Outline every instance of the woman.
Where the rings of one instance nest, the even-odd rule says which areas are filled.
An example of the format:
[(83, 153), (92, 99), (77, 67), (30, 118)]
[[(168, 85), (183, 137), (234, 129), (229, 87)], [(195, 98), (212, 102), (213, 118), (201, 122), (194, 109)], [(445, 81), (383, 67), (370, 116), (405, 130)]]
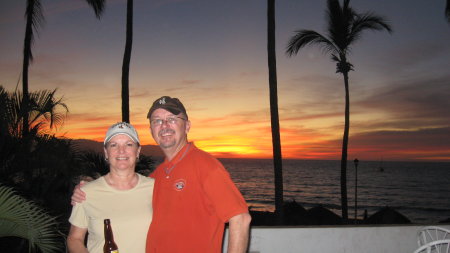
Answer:
[[(135, 167), (141, 148), (137, 132), (133, 126), (124, 122), (113, 124), (108, 130), (104, 142), (105, 159), (109, 162), (109, 173), (97, 179), (82, 186), (82, 190), (86, 193), (87, 197), (85, 201), (74, 206), (69, 220), (71, 226), (67, 240), (67, 244), (69, 252), (77, 253), (81, 252), (102, 253), (104, 242), (104, 219), (110, 219), (115, 241), (118, 246), (120, 252), (144, 253), (148, 229), (152, 219), (152, 198), (154, 179), (135, 173)], [(84, 244), (85, 237), (88, 231), (87, 249)]]

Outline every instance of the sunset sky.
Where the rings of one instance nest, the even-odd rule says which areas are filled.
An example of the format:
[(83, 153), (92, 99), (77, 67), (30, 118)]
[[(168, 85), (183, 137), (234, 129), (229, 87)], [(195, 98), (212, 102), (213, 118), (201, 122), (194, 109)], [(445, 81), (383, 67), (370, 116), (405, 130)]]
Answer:
[[(134, 34), (130, 73), (130, 99), (131, 121), (137, 128), (143, 144), (153, 144), (146, 115), (152, 102), (164, 94), (180, 98), (187, 109), (192, 125), (188, 138), (199, 147), (220, 157), (270, 158), (272, 154), (270, 123), (267, 57), (266, 21), (267, 0), (134, 0)], [(409, 160), (450, 161), (450, 25), (444, 17), (445, 0), (352, 0), (351, 4), (357, 12), (371, 11), (386, 18), (393, 28), (393, 33), (367, 31), (353, 47), (349, 59), (355, 70), (350, 73), (351, 124), (350, 128), (349, 159), (372, 160)], [(101, 20), (97, 19), (84, 0), (41, 0), (46, 22), (36, 37), (33, 52), (35, 58), (29, 70), (29, 91), (58, 88), (57, 96), (62, 98), (70, 109), (65, 124), (56, 134), (72, 138), (102, 140), (108, 126), (121, 120), (121, 69), (125, 40), (126, 0), (106, 0), (106, 8)], [(335, 63), (317, 47), (305, 47), (296, 57), (288, 58), (284, 53), (288, 41), (297, 29), (312, 29), (324, 34), (326, 0), (277, 0), (276, 7), (278, 96), (283, 157), (306, 159), (340, 159), (344, 119), (344, 87), (342, 75), (335, 73)], [(26, 0), (1, 0), (0, 5), (0, 84), (10, 92), (21, 87), (22, 54), (25, 29), (24, 15)]]

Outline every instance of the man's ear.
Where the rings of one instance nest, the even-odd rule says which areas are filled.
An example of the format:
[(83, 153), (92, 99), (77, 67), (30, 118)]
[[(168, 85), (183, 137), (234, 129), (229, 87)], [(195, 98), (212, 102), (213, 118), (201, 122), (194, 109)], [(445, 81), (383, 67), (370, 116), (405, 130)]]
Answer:
[(188, 134), (191, 126), (191, 123), (188, 119), (186, 122), (185, 133)]

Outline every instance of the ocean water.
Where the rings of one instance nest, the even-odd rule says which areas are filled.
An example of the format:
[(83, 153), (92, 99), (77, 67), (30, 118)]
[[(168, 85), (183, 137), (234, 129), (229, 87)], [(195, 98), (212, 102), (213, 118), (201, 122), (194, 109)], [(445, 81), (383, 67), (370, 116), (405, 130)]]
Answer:
[[(435, 223), (450, 218), (450, 163), (428, 162), (386, 162), (360, 161), (357, 170), (357, 217), (362, 219), (365, 209), (369, 216), (383, 207), (388, 206), (393, 208), (407, 217), (414, 223), (422, 224), (429, 223)], [(284, 201), (294, 200), (307, 209), (320, 204), (341, 216), (340, 203), (340, 161), (324, 160), (283, 160)], [(269, 159), (220, 159), (250, 206), (251, 210), (266, 211), (274, 211), (274, 197), (273, 162)], [(349, 161), (347, 167), (347, 190), (349, 213), (349, 218), (354, 218), (355, 210), (355, 168), (354, 163)]]

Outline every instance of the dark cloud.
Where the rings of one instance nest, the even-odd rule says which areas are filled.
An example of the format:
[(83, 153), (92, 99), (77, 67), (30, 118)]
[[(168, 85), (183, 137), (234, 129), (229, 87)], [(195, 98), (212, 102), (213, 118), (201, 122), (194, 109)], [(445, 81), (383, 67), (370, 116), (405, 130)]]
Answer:
[(354, 105), (362, 108), (384, 112), (388, 115), (384, 123), (386, 129), (394, 126), (406, 129), (429, 126), (443, 126), (450, 125), (450, 101), (449, 97), (450, 91), (450, 75), (442, 75), (444, 76), (425, 79), (425, 78), (404, 79), (395, 81), (388, 84), (363, 100), (355, 102)]
[[(413, 131), (379, 131), (352, 135), (350, 139), (350, 153), (356, 153), (363, 156), (377, 153), (381, 156), (391, 160), (399, 159), (414, 160), (442, 160), (440, 161), (450, 160), (450, 127), (446, 127), (440, 128), (421, 129)], [(363, 153), (367, 151), (367, 155)]]
[[(421, 160), (438, 161), (450, 161), (450, 127), (445, 128), (421, 129), (414, 131), (377, 131), (353, 134), (349, 139), (349, 143), (348, 156), (350, 160), (356, 157), (361, 160), (375, 160), (379, 159), (390, 160), (400, 160), (404, 161), (408, 160), (415, 161)], [(298, 157), (314, 159), (318, 157), (321, 159), (340, 159), (342, 143), (342, 139), (328, 140), (330, 141), (305, 142), (301, 145), (296, 144), (289, 149)]]

